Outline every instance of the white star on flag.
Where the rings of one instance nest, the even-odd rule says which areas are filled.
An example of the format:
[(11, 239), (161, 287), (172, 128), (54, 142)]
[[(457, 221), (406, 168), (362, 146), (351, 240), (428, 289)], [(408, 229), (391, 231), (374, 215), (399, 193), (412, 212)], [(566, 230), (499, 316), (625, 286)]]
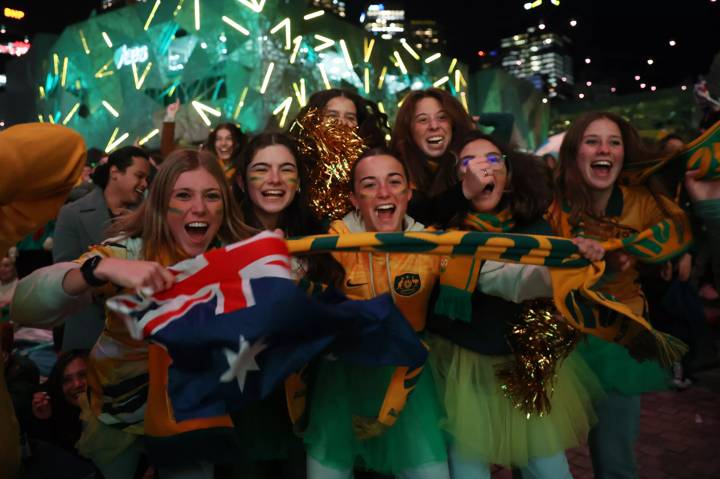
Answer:
[(219, 378), (223, 382), (231, 382), (233, 378), (237, 378), (239, 390), (243, 392), (246, 378), (248, 371), (259, 371), (260, 368), (255, 359), (258, 354), (268, 347), (263, 338), (261, 338), (252, 345), (245, 339), (243, 335), (239, 336), (239, 345), (237, 353), (227, 348), (223, 351), (227, 359), (230, 368)]

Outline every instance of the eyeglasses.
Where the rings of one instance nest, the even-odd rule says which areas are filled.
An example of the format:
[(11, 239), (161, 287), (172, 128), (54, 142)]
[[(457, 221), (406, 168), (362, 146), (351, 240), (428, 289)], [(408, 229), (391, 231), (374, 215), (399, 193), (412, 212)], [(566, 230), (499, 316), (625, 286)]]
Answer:
[(483, 155), (474, 156), (466, 156), (461, 159), (461, 163), (463, 167), (467, 167), (470, 161), (476, 158), (484, 156), (487, 161), (495, 166), (499, 167), (505, 164), (506, 155), (493, 152), (490, 152)]

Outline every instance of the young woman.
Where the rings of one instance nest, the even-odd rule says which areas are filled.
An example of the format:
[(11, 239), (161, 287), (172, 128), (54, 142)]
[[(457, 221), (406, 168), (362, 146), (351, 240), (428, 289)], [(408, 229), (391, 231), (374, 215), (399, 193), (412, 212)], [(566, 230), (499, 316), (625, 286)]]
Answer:
[[(311, 394), (309, 423), (304, 438), (308, 453), (308, 478), (313, 479), (350, 478), (355, 465), (405, 478), (448, 478), (445, 447), (439, 425), (440, 411), (429, 371), (423, 371), (413, 392), (395, 424), (378, 436), (361, 440), (354, 434), (353, 423), (358, 417), (377, 417), (394, 368), (374, 368), (353, 366), (342, 361), (326, 359), (320, 363)], [(428, 255), (356, 253), (337, 252), (334, 256), (346, 270), (342, 290), (349, 296), (362, 299), (389, 293), (406, 318), (418, 333), (424, 330), (427, 303), (439, 270), (439, 257)], [(371, 149), (355, 162), (351, 171), (352, 193), (351, 199), (356, 210), (330, 225), (330, 233), (337, 234), (368, 231), (386, 232), (417, 231), (425, 228), (406, 215), (407, 205), (412, 195), (404, 165), (384, 149)]]
[[(564, 450), (583, 443), (594, 419), (591, 400), (601, 392), (596, 380), (580, 358), (572, 354), (558, 365), (556, 378), (548, 378), (547, 388), (551, 406), (549, 413), (529, 415), (505, 395), (503, 382), (496, 377), (496, 369), (517, 359), (512, 355), (519, 347), (511, 333), (512, 325), (521, 321), (525, 301), (553, 296), (550, 277), (546, 267), (485, 261), (481, 267), (471, 299), (471, 317), (463, 320), (446, 310), (436, 308), (427, 321), (431, 333), (431, 363), (446, 415), (444, 426), (449, 436), (450, 468), (455, 479), (490, 478), (490, 464), (522, 468), (524, 478), (571, 478)], [(539, 159), (512, 151), (489, 136), (475, 131), (459, 140), (461, 146), (459, 172), (461, 177), (474, 168), (482, 174), (482, 181), (470, 190), (470, 198), (452, 220), (449, 226), (469, 230), (539, 234), (550, 234), (549, 225), (541, 218), (551, 199), (549, 173)], [(449, 259), (441, 279), (440, 295), (446, 285), (446, 275), (453, 275), (466, 284), (473, 268), (473, 258), (454, 257)]]
[(301, 118), (311, 109), (317, 109), (328, 119), (338, 121), (357, 130), (358, 135), (364, 139), (368, 148), (386, 146), (386, 138), (389, 134), (388, 120), (386, 115), (379, 111), (376, 103), (362, 97), (356, 93), (349, 90), (333, 88), (316, 92), (311, 95), (307, 104), (299, 114), (297, 118)]
[[(309, 209), (305, 191), (302, 187), (306, 182), (307, 176), (304, 166), (298, 160), (299, 155), (296, 141), (290, 135), (280, 132), (266, 132), (253, 137), (240, 155), (233, 190), (240, 203), (244, 221), (250, 226), (259, 230), (271, 230), (280, 229), (287, 237), (324, 233), (321, 226)], [(280, 387), (266, 399), (250, 405), (232, 416), (242, 444), (238, 468), (245, 474), (254, 469), (256, 477), (268, 477), (305, 478), (303, 443), (293, 434), (293, 426), (288, 415), (285, 397)], [(327, 253), (300, 258), (292, 257), (293, 278), (298, 281), (305, 279), (337, 286), (342, 279), (343, 269)]]
[[(165, 267), (202, 253), (218, 242), (233, 242), (249, 236), (249, 229), (244, 225), (235, 209), (221, 166), (213, 156), (205, 152), (179, 150), (170, 155), (161, 167), (147, 199), (137, 210), (119, 219), (111, 231), (116, 237), (100, 245), (94, 246), (75, 262), (58, 263), (38, 271), (19, 282), (12, 308), (20, 325), (51, 327), (62, 322), (67, 312), (92, 300), (92, 295), (106, 297), (125, 289), (149, 288), (157, 292), (173, 285), (174, 277)], [(93, 460), (107, 478), (132, 477), (141, 454), (150, 443), (143, 433), (150, 429), (165, 436), (163, 440), (212, 425), (231, 426), (229, 418), (209, 418), (198, 423), (176, 422), (169, 411), (168, 399), (162, 385), (167, 379), (169, 359), (165, 349), (131, 338), (122, 318), (107, 310), (106, 326), (91, 353), (88, 367), (89, 405), (85, 404), (83, 418), (87, 423), (78, 446), (81, 453)], [(212, 477), (210, 456), (224, 453), (215, 443), (209, 442), (199, 446), (192, 454), (176, 455), (170, 464), (160, 464), (161, 475), (178, 478), (190, 473), (194, 477)], [(150, 451), (148, 455), (151, 463), (156, 459)]]
[(224, 169), (226, 178), (230, 179), (234, 177), (237, 158), (244, 147), (247, 143), (247, 137), (237, 125), (233, 123), (220, 123), (209, 134), (207, 140), (203, 146), (204, 150), (212, 152), (220, 161)]
[[(436, 88), (414, 91), (405, 97), (397, 115), (390, 146), (391, 151), (405, 162), (409, 171), (409, 179), (414, 192), (409, 211), (412, 216), (426, 223), (444, 222), (448, 220), (447, 211), (453, 211), (465, 201), (460, 187), (452, 188), (459, 182), (455, 171), (458, 148), (458, 140), (474, 128), (473, 122), (457, 99), (447, 92)], [(439, 198), (442, 194), (451, 194)], [(437, 208), (440, 203), (444, 208)]]
[[(569, 128), (561, 144), (558, 168), (555, 173), (555, 187), (556, 201), (548, 212), (555, 234), (566, 237), (583, 236), (586, 244), (613, 238), (621, 238), (646, 229), (667, 218), (684, 222), (684, 213), (669, 199), (653, 193), (648, 188), (620, 186), (618, 179), (625, 164), (647, 159), (637, 132), (628, 122), (613, 113), (591, 112), (578, 117)], [(652, 361), (637, 362), (619, 345), (588, 336), (578, 349), (600, 379), (609, 397), (595, 405), (600, 422), (591, 432), (589, 440), (595, 478), (635, 477), (637, 473), (634, 454), (634, 445), (639, 433), (640, 393), (666, 388), (667, 376), (658, 364)], [(622, 252), (606, 255), (607, 270), (600, 290), (614, 296), (627, 305), (638, 315), (647, 315), (647, 303), (639, 282), (634, 259)]]
[(42, 439), (55, 444), (69, 451), (76, 453), (75, 445), (81, 434), (80, 407), (81, 398), (86, 394), (87, 386), (87, 351), (79, 350), (74, 350), (62, 354), (51, 371), (43, 390), (35, 393), (32, 400), (32, 412), (36, 422), (29, 433), (30, 437)]

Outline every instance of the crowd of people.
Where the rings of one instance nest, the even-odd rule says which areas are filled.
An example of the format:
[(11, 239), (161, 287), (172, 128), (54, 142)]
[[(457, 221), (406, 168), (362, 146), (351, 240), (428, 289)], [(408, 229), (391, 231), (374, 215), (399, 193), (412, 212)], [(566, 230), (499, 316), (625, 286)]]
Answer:
[[(523, 478), (572, 478), (565, 450), (588, 442), (596, 478), (638, 478), (634, 449), (639, 432), (641, 394), (690, 385), (690, 373), (715, 353), (707, 339), (703, 302), (718, 300), (720, 185), (672, 164), (639, 186), (623, 183), (625, 167), (669, 157), (683, 150), (683, 139), (674, 134), (651, 146), (628, 121), (610, 112), (588, 112), (573, 120), (553, 161), (511, 147), (500, 135), (478, 125), (456, 98), (440, 88), (413, 91), (404, 98), (392, 128), (377, 105), (353, 92), (336, 88), (314, 93), (296, 120), (316, 113), (324, 118), (321, 126), (361, 138), (366, 150), (350, 160), (347, 199), (352, 208), (339, 218), (318, 217), (311, 204), (313, 167), (320, 159), (304, 148), (296, 130), (270, 129), (249, 137), (234, 123), (219, 123), (200, 147), (175, 144), (173, 120), (180, 103), (167, 106), (160, 152), (148, 152), (137, 146), (122, 147), (97, 160), (87, 180), (76, 184), (72, 199), (55, 214), (68, 188), (30, 210), (17, 207), (29, 198), (2, 198), (42, 227), (43, 237), (35, 227), (2, 228), (0, 269), (4, 374), (19, 429), (0, 445), (10, 456), (15, 438), (22, 447), (22, 467), (27, 477), (295, 478), (340, 479), (363, 476), (411, 479), (489, 478), (494, 464), (515, 469)], [(392, 421), (362, 425), (360, 419), (378, 416), (397, 368), (361, 366), (327, 354), (317, 358), (302, 371), (308, 405), (298, 414), (289, 410), (282, 383), (266, 398), (224, 417), (180, 421), (165, 390), (172, 360), (164, 347), (132, 336), (120, 314), (105, 307), (106, 299), (128, 290), (165, 291), (176, 279), (167, 267), (218, 246), (244, 240), (265, 229), (280, 232), (287, 238), (321, 234), (394, 233), (451, 230), (550, 236), (572, 239), (580, 257), (606, 268), (595, 288), (689, 345), (690, 353), (670, 367), (658, 358), (639, 360), (622, 341), (569, 331), (550, 375), (542, 382), (547, 399), (542, 408), (528, 409), (511, 392), (503, 367), (525, 368), (520, 356), (530, 310), (542, 309), (554, 324), (568, 324), (552, 306), (554, 284), (547, 266), (475, 258), (471, 255), (337, 251), (292, 257), (292, 278), (325, 284), (356, 300), (388, 295), (429, 351), (428, 365), (413, 378), (403, 407), (391, 410)], [(667, 259), (646, 265), (627, 250), (606, 251), (602, 243), (640, 233), (664, 221), (685, 224), (691, 217), (696, 244), (691, 250), (678, 246)], [(44, 261), (9, 248), (22, 232), (51, 239)], [(78, 178), (82, 163), (76, 145), (49, 154)], [(43, 371), (30, 358), (50, 342), (58, 357), (51, 370)], [(212, 426), (233, 432), (225, 441), (202, 444), (192, 434)], [(28, 124), (19, 135), (60, 135)], [(668, 230), (666, 242), (691, 231)], [(32, 190), (33, 174), (17, 179)], [(3, 215), (0, 221), (21, 221), (20, 215)], [(13, 336), (27, 339), (14, 348)], [(177, 436), (187, 441), (174, 449)]]

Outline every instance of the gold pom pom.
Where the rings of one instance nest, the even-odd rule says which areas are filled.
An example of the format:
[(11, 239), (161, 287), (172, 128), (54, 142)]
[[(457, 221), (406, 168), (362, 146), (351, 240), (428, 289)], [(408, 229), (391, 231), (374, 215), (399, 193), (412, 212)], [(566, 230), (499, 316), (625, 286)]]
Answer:
[(343, 124), (335, 120), (329, 120), (318, 110), (313, 108), (295, 122), (290, 129), (300, 143), (300, 153), (309, 163), (309, 191), (310, 207), (319, 219), (339, 219), (353, 208), (349, 198), (351, 190), (350, 173), (353, 164), (367, 147), (364, 140), (359, 136), (354, 128)]
[(525, 412), (528, 418), (533, 414), (541, 416), (550, 412), (552, 395), (556, 369), (560, 362), (565, 359), (574, 348), (577, 341), (577, 331), (559, 316), (551, 301), (539, 300), (526, 303), (523, 313), (513, 321), (508, 339), (513, 349), (515, 359), (496, 368), (496, 375), (506, 396), (513, 402), (514, 406)]

